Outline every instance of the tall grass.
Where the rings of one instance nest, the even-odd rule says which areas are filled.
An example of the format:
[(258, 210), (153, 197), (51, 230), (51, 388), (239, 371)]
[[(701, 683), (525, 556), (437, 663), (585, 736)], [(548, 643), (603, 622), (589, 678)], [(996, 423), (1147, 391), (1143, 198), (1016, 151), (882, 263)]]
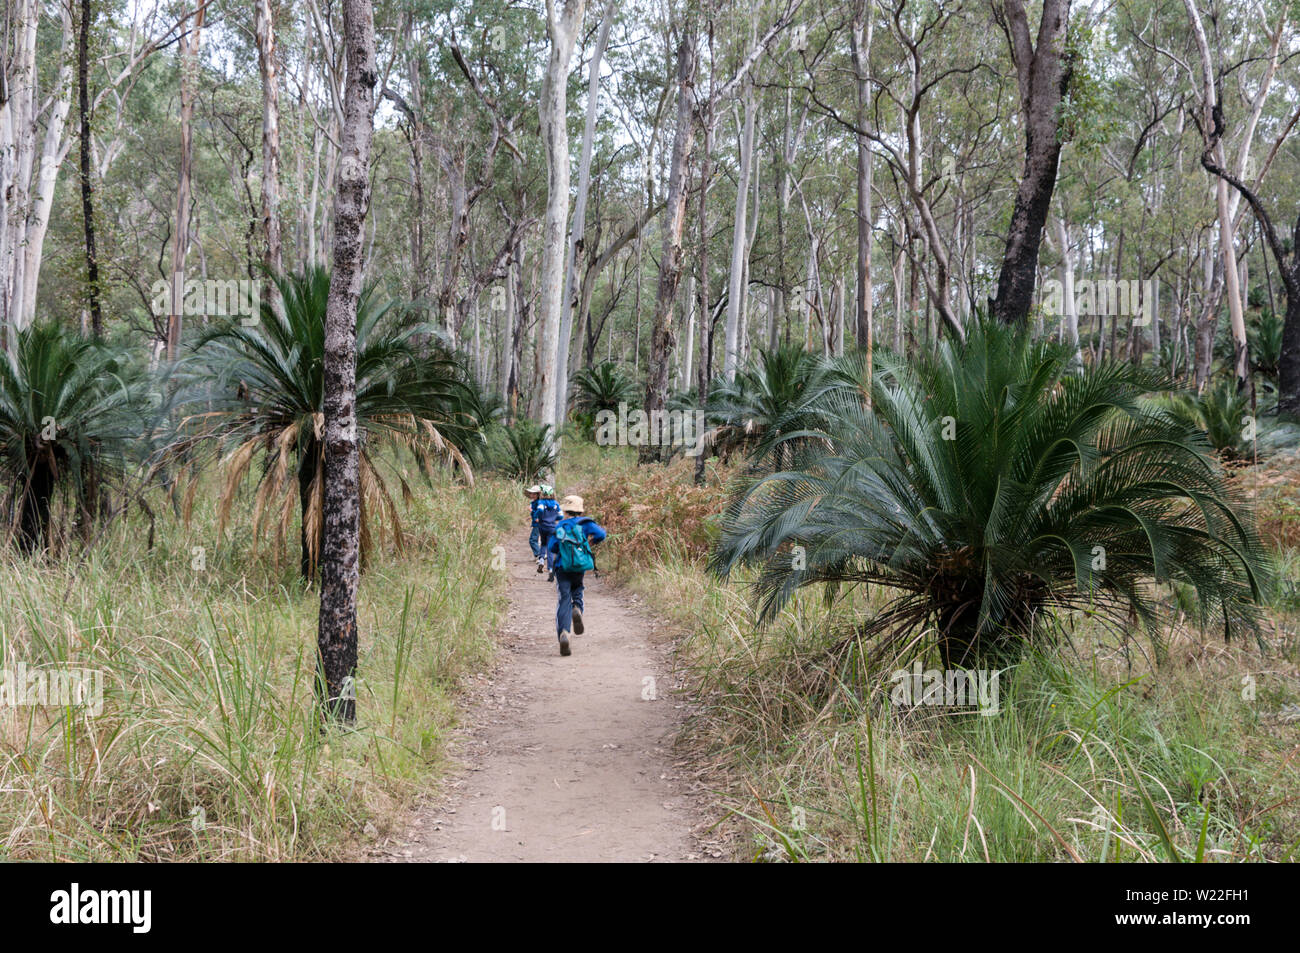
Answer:
[(1181, 631), (1172, 638), (1170, 661), (1157, 670), (1083, 621), (1070, 634), (1075, 649), (1060, 657), (1036, 656), (1000, 675), (1000, 713), (988, 717), (971, 710), (890, 706), (888, 673), (870, 671), (852, 634), (851, 620), (870, 607), (854, 596), (830, 609), (811, 596), (800, 596), (770, 629), (757, 629), (742, 592), (709, 583), (698, 564), (666, 561), (633, 576), (632, 585), (685, 629), (678, 651), (701, 698), (685, 741), (715, 760), (722, 807), (731, 813), (742, 857), (771, 860), (1038, 861), (1290, 860), (1300, 845), (1300, 812), (1295, 796), (1300, 775), (1294, 734), (1272, 717), (1298, 698), (1294, 633), (1275, 644), (1267, 661), (1252, 646), (1228, 646)]
[(29, 561), (0, 556), (0, 586), (7, 604), (0, 616), (0, 668), (51, 666), (100, 670), (106, 687), (100, 715), (76, 708), (0, 706), (0, 858), (53, 860), (288, 860), (345, 857), (383, 833), (414, 792), (443, 767), (444, 742), (454, 719), (458, 680), (487, 666), (494, 652), (491, 634), (504, 601), (504, 574), (493, 571), (493, 548), (518, 507), (514, 487), (482, 480), (474, 490), (444, 484), (425, 489), (407, 504), (404, 520), (413, 530), (405, 553), (373, 552), (362, 578), (359, 602), (358, 724), (354, 731), (321, 734), (314, 697), (317, 592), (298, 580), (296, 559), (277, 561), (267, 546), (247, 535), (248, 513), (237, 514), (224, 538), (217, 537), (213, 493), (200, 492), (189, 529), (169, 514), (160, 515), (154, 548), (147, 548), (147, 526), (137, 514), (119, 523), (83, 560)]

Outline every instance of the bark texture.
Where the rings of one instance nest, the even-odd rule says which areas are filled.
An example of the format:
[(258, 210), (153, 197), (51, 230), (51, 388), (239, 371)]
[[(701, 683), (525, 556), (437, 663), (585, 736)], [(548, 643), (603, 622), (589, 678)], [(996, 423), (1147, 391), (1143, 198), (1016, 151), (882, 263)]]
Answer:
[(1017, 75), (1025, 133), (1025, 162), (1015, 201), (996, 292), (990, 308), (994, 317), (1005, 323), (1027, 323), (1031, 307), (1040, 248), (1056, 182), (1062, 145), (1060, 138), (1060, 108), (1072, 75), (1072, 63), (1064, 51), (1070, 11), (1070, 0), (1044, 0), (1036, 41), (1032, 39), (1023, 0), (1004, 0), (1001, 21), (1009, 41)]
[(333, 269), (326, 313), (324, 352), (324, 488), (321, 553), (321, 602), (318, 630), (321, 702), (326, 718), (344, 722), (355, 720), (354, 682), (358, 648), (357, 597), (360, 563), (359, 542), (360, 520), (358, 423), (356, 413), (356, 312), (363, 279), (363, 228), (370, 201), (369, 168), (377, 78), (373, 13), (370, 0), (343, 0), (344, 33), (347, 67), (340, 159), (334, 211)]

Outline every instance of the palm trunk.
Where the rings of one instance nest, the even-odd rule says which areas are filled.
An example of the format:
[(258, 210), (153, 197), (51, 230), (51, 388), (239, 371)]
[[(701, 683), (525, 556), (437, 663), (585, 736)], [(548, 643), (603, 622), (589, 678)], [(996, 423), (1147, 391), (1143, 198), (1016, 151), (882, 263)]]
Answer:
[(316, 562), (319, 557), (319, 537), (312, 539), (309, 533), (308, 516), (311, 505), (312, 484), (316, 474), (319, 455), (319, 446), (314, 436), (307, 441), (300, 453), (297, 477), (299, 491), (301, 523), (300, 530), (300, 571), (305, 582), (310, 583), (315, 577)]
[(55, 483), (53, 467), (44, 459), (38, 459), (30, 465), (30, 478), (22, 478), (17, 489), (20, 495), (19, 518), (17, 540), (20, 551), (27, 555), (33, 555), (45, 549), (48, 543), (51, 501)]

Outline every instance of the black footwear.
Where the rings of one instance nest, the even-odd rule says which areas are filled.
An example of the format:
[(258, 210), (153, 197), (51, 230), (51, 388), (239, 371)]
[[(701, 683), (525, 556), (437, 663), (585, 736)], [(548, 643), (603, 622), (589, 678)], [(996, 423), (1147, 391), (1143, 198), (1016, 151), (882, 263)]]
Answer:
[(582, 635), (585, 629), (582, 616), (581, 610), (575, 607), (572, 611), (572, 617), (573, 633)]
[(561, 656), (570, 656), (571, 652), (568, 635), (567, 633), (561, 633), (559, 636), (560, 652)]
[(536, 571), (540, 574), (544, 571), (544, 566), (543, 562), (539, 561), (537, 565)]
[(548, 573), (547, 578), (547, 582), (554, 582), (554, 571)]

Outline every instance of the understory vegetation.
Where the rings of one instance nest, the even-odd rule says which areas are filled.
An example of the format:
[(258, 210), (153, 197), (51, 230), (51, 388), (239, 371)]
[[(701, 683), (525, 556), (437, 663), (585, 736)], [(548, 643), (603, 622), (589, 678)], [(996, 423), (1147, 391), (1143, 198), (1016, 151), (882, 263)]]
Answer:
[(361, 580), (358, 699), (361, 716), (353, 730), (322, 734), (315, 697), (318, 591), (303, 584), (296, 561), (279, 558), (265, 539), (250, 531), (252, 499), (241, 497), (223, 534), (210, 481), (197, 496), (188, 525), (167, 508), (152, 528), (139, 509), (114, 524), (102, 544), (68, 561), (2, 558), (0, 573), (7, 609), (0, 621), (0, 665), (99, 670), (103, 676), (103, 711), (37, 706), (0, 708), (0, 855), (13, 860), (299, 860), (350, 857), (399, 821), (415, 794), (435, 783), (444, 767), (446, 737), (456, 718), (455, 693), (465, 678), (485, 670), (493, 655), (492, 634), (504, 599), (502, 574), (493, 570), (493, 548), (516, 515), (517, 488), (488, 479), (466, 489), (439, 478), (402, 506), (407, 546), (375, 548)]
[[(748, 457), (709, 461), (703, 486), (695, 486), (689, 458), (665, 468), (637, 467), (631, 449), (573, 448), (565, 479), (583, 489), (612, 533), (605, 564), (676, 624), (676, 658), (695, 698), (683, 743), (699, 757), (738, 859), (923, 861), (1291, 861), (1300, 842), (1295, 727), (1300, 721), (1300, 602), (1296, 590), (1300, 551), (1295, 500), (1300, 499), (1300, 455), (1289, 445), (1254, 465), (1216, 450), (1159, 397), (1141, 393), (1158, 382), (1131, 368), (1067, 379), (1050, 402), (999, 419), (998, 402), (1045, 392), (1002, 385), (986, 354), (963, 352), (876, 376), (876, 411), (908, 449), (891, 463), (885, 445), (819, 480), (790, 464), (840, 452), (834, 431), (853, 415), (826, 413), (852, 374), (791, 368), (806, 379), (779, 419), (763, 420), (749, 403)], [(1225, 628), (1222, 612), (1203, 614), (1205, 591), (1131, 545), (1120, 545), (1131, 578), (1106, 609), (1099, 581), (1057, 571), (1043, 554), (1018, 563), (1012, 539), (972, 559), (983, 576), (1024, 572), (1049, 582), (1055, 610), (1035, 617), (1030, 642), (982, 660), (998, 674), (994, 695), (955, 705), (899, 704), (898, 685), (944, 675), (942, 613), (924, 613), (899, 630), (896, 580), (869, 576), (870, 548), (844, 559), (845, 539), (866, 547), (883, 519), (894, 529), (910, 506), (932, 531), (965, 532), (928, 493), (946, 492), (949, 511), (971, 519), (996, 474), (1054, 472), (1058, 488), (1039, 487), (1014, 512), (1031, 522), (1065, 506), (1060, 532), (1082, 539), (1091, 519), (1122, 536), (1125, 519), (1100, 519), (1107, 503), (1080, 502), (1079, 467), (1134, 514), (1151, 505), (1173, 521), (1163, 529), (1148, 519), (1144, 545), (1167, 557), (1158, 533), (1198, 538), (1186, 520), (1220, 497), (1240, 519), (1258, 588), (1247, 625)], [(1104, 461), (1125, 457), (1087, 440), (1115, 440), (1117, 418), (1159, 431), (1154, 459), (1107, 480)], [(806, 566), (815, 567), (820, 526), (835, 540), (836, 579), (801, 579), (791, 570), (789, 540), (806, 543)], [(890, 509), (883, 502), (821, 506), (887, 466), (878, 488), (921, 480)], [(733, 566), (731, 584), (720, 586), (709, 569), (738, 537), (774, 555)], [(1217, 487), (1188, 510), (1176, 504), (1180, 454)], [(792, 486), (800, 499), (761, 501), (762, 519), (748, 528), (737, 520), (754, 489), (774, 480)], [(951, 411), (967, 428), (950, 459), (923, 434)], [(924, 409), (902, 426), (895, 421), (913, 373), (919, 373)], [(1034, 466), (1035, 453), (1059, 452), (1054, 427), (1074, 440), (1052, 466)], [(1200, 570), (1234, 574), (1209, 546)], [(774, 458), (783, 440), (803, 443), (776, 471)], [(889, 567), (902, 567), (897, 541), (881, 556)], [(981, 373), (964, 378), (952, 362), (981, 364)], [(1007, 443), (996, 455), (983, 445), (997, 434)], [(1131, 594), (1142, 617), (1122, 608)]]
[[(891, 672), (871, 665), (866, 643), (855, 635), (861, 620), (884, 607), (887, 598), (852, 592), (829, 606), (812, 590), (796, 594), (765, 627), (743, 585), (719, 586), (708, 575), (709, 503), (717, 513), (725, 498), (725, 472), (714, 471), (708, 487), (690, 490), (690, 466), (679, 463), (668, 473), (637, 469), (631, 457), (591, 454), (574, 464), (591, 499), (606, 500), (616, 487), (634, 503), (599, 510), (611, 532), (608, 567), (675, 624), (677, 658), (697, 699), (682, 743), (700, 758), (739, 860), (1038, 861), (1294, 860), (1300, 837), (1296, 725), (1300, 722), (1300, 601), (1294, 588), (1300, 552), (1294, 541), (1271, 555), (1280, 579), (1266, 606), (1259, 639), (1223, 640), (1221, 627), (1201, 631), (1178, 607), (1179, 594), (1166, 588), (1162, 598), (1172, 609), (1160, 663), (1143, 642), (1077, 612), (1059, 623), (1059, 653), (1031, 653), (1002, 672), (997, 715), (981, 715), (978, 710), (890, 706)], [(697, 532), (655, 534), (634, 529), (635, 516), (684, 510), (700, 516)], [(1300, 492), (1300, 465), (1286, 471), (1287, 494)], [(1251, 492), (1252, 473), (1235, 476)]]

